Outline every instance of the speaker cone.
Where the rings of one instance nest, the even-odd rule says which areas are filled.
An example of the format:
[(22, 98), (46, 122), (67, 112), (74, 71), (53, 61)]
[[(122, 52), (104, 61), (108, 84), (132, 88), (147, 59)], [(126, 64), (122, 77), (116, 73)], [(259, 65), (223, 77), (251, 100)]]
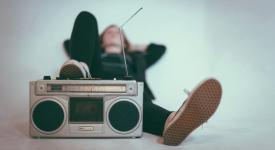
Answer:
[(39, 102), (35, 105), (34, 106), (32, 112), (32, 120), (36, 128), (37, 128), (43, 132), (48, 133), (54, 132), (61, 128), (62, 124), (64, 123), (65, 117), (64, 109), (63, 109), (62, 105), (55, 101), (55, 100), (48, 99)]
[(112, 128), (116, 131), (120, 133), (128, 133), (134, 130), (138, 125), (140, 121), (140, 112), (137, 105), (133, 102), (129, 100), (118, 100), (120, 101), (115, 101), (110, 107), (108, 113), (108, 121), (111, 127)]

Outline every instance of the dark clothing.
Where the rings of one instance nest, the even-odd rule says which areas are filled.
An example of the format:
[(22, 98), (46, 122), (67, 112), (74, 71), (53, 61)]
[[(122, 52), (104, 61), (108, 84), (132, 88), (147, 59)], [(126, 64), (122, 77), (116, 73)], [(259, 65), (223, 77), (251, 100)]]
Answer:
[[(71, 58), (80, 61), (85, 62), (89, 67), (92, 77), (106, 79), (121, 78), (125, 76), (125, 69), (123, 56), (119, 54), (113, 54), (103, 53), (103, 51), (100, 47), (98, 30), (97, 21), (95, 17), (89, 12), (81, 12), (76, 18), (70, 40), (65, 41), (65, 48)], [(146, 52), (137, 52), (127, 53), (126, 58), (129, 75), (134, 77), (135, 80), (142, 82), (144, 82), (144, 94), (143, 117), (143, 131), (158, 135), (162, 135), (164, 124), (167, 118), (171, 112), (154, 104), (153, 104), (151, 100), (155, 99), (155, 98), (146, 81), (145, 72), (147, 68), (151, 66), (164, 54), (165, 50), (164, 46), (154, 44), (150, 44), (147, 48)]]
[[(152, 92), (147, 83), (146, 78), (145, 72), (147, 68), (154, 64), (164, 53), (165, 51), (165, 47), (160, 45), (152, 44), (150, 44), (147, 48), (145, 52), (131, 52), (126, 55), (126, 60), (128, 68), (129, 75), (134, 77), (135, 80), (142, 82), (144, 82), (144, 96), (146, 100), (151, 100), (155, 99), (155, 97)], [(102, 77), (106, 79), (112, 79), (116, 77), (121, 77), (121, 78), (125, 76), (125, 71), (124, 60), (122, 55), (114, 54), (108, 54), (104, 53), (102, 56), (102, 73), (103, 73)]]
[[(128, 72), (130, 76), (133, 76), (135, 80), (142, 82), (144, 82), (144, 93), (146, 100), (153, 100), (156, 98), (155, 97), (148, 85), (147, 80), (146, 82), (145, 70), (151, 66), (161, 58), (161, 57), (165, 52), (165, 46), (153, 44), (152, 42), (147, 48), (144, 52), (133, 52), (126, 54), (126, 59), (128, 68)], [(104, 79), (122, 78), (126, 75), (125, 70), (124, 60), (122, 55), (102, 53), (101, 56), (101, 61), (98, 57), (97, 65), (90, 68), (92, 76)], [(65, 48), (67, 51), (69, 48), (69, 40), (65, 40)], [(78, 58), (76, 59), (82, 58), (77, 55), (78, 56), (71, 59)], [(87, 62), (83, 60), (85, 59), (80, 59), (84, 62)], [(69, 51), (68, 52), (68, 54), (71, 55)], [(87, 59), (89, 60), (88, 56)], [(91, 61), (86, 61), (89, 62)], [(90, 66), (92, 65), (87, 65)]]

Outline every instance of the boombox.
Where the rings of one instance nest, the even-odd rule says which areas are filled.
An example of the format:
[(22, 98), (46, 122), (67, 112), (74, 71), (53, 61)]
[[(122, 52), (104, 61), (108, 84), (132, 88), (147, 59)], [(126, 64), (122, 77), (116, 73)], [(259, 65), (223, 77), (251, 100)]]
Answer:
[(44, 137), (138, 137), (142, 136), (143, 108), (143, 82), (138, 82), (134, 80), (39, 80), (30, 82), (30, 135), (37, 138)]
[[(50, 80), (50, 78), (43, 78), (47, 80), (30, 81), (30, 135), (37, 138), (44, 137), (142, 137), (143, 109), (143, 82), (138, 82), (134, 80), (129, 80), (131, 76), (128, 75), (127, 63), (125, 57), (125, 53), (122, 38), (120, 38), (123, 55), (126, 74), (125, 79), (127, 80), (99, 80), (88, 78), (89, 79), (67, 80)], [(122, 37), (122, 27), (142, 9), (141, 8), (136, 12), (124, 23), (119, 28), (120, 37)]]

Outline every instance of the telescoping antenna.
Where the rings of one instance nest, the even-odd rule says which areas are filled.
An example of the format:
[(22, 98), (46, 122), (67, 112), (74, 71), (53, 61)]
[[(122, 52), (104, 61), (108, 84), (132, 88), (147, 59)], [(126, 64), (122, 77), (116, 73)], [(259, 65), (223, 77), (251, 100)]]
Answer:
[(122, 30), (124, 26), (125, 25), (138, 13), (144, 8), (142, 7), (140, 8), (132, 15), (122, 24), (119, 26), (120, 39), (121, 43), (122, 50), (123, 54), (124, 62), (126, 74), (126, 78), (130, 78), (128, 72), (127, 64), (126, 59), (124, 47), (124, 43), (122, 39)]

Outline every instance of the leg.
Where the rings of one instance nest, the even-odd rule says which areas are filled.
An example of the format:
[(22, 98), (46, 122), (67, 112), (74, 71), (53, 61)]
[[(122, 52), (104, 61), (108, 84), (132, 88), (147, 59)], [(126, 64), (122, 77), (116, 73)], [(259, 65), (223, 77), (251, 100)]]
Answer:
[(146, 132), (150, 133), (155, 135), (162, 136), (163, 131), (166, 120), (171, 113), (171, 112), (159, 106), (154, 104), (150, 101), (148, 100), (144, 100), (143, 111), (143, 131)]
[(99, 37), (98, 30), (97, 22), (96, 18), (90, 13), (84, 11), (79, 13), (75, 21), (73, 29), (69, 43), (69, 48), (71, 59), (74, 59), (78, 61), (85, 62), (89, 67), (89, 69), (93, 77), (100, 77), (101, 61), (101, 53), (99, 41)]

